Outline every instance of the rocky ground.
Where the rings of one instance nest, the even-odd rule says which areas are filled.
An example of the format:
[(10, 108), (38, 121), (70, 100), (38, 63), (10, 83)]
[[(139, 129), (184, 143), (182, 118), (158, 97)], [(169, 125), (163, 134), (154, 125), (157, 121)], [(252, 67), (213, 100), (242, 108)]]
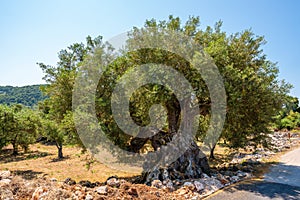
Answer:
[(287, 132), (277, 132), (270, 135), (271, 146), (267, 149), (261, 148), (256, 148), (249, 146), (241, 153), (236, 153), (231, 161), (215, 166), (212, 170), (211, 176), (204, 174), (200, 179), (186, 180), (179, 180), (166, 183), (156, 180), (149, 186), (142, 184), (135, 184), (131, 183), (133, 179), (127, 180), (121, 178), (113, 177), (109, 178), (106, 182), (102, 183), (98, 182), (81, 181), (77, 182), (68, 177), (63, 183), (54, 178), (41, 178), (28, 180), (8, 171), (0, 171), (0, 199), (6, 200), (15, 199), (30, 199), (34, 200), (59, 199), (84, 199), (88, 200), (101, 199), (188, 199), (200, 199), (205, 196), (209, 195), (222, 188), (244, 179), (251, 178), (256, 169), (259, 168), (264, 160), (269, 158), (276, 153), (295, 146), (299, 143), (297, 134), (291, 134), (292, 140), (289, 140)]

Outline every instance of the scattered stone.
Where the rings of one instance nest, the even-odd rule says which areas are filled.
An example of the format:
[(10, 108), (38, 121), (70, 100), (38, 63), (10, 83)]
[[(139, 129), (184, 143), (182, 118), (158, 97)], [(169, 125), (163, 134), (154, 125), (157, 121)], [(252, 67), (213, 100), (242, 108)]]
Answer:
[(197, 181), (194, 181), (194, 183), (195, 187), (198, 192), (202, 191), (205, 187), (204, 186), (201, 182)]
[(135, 197), (138, 197), (138, 192), (136, 188), (131, 188), (128, 190), (128, 194)]
[(215, 191), (224, 187), (224, 186), (220, 181), (216, 179), (212, 179), (211, 182), (213, 186), (213, 188), (217, 189)]
[(243, 172), (253, 172), (253, 167), (251, 166), (242, 166), (241, 169)]
[(190, 199), (193, 200), (197, 200), (201, 198), (197, 195), (194, 196)]
[(210, 178), (207, 174), (203, 173), (202, 176), (204, 178)]
[(47, 195), (48, 191), (48, 188), (43, 187), (40, 187), (36, 188), (36, 189), (32, 195), (32, 196), (31, 200), (38, 200), (43, 199), (43, 197)]
[(80, 185), (85, 187), (92, 188), (94, 187), (92, 183), (90, 181), (86, 180), (83, 180), (79, 182)]
[(128, 182), (124, 182), (120, 185), (120, 189), (127, 190), (130, 188), (130, 183)]
[(9, 185), (11, 181), (10, 179), (3, 179), (1, 180), (0, 181), (0, 187), (7, 185)]
[(101, 186), (97, 188), (96, 187), (96, 192), (101, 195), (107, 195), (107, 186)]
[(184, 195), (188, 193), (189, 192), (187, 188), (185, 187), (181, 187), (183, 188), (180, 188), (176, 191), (177, 195)]
[(76, 181), (71, 179), (72, 178), (69, 178), (65, 179), (64, 183), (68, 184), (69, 185), (75, 185), (76, 183)]
[(226, 171), (225, 170), (224, 175), (229, 176), (233, 176), (235, 174), (231, 171)]
[(218, 180), (224, 185), (228, 184), (230, 181), (225, 178), (222, 174), (218, 174), (217, 177)]
[(80, 191), (75, 191), (75, 195), (79, 197), (82, 196), (82, 192)]
[(245, 174), (246, 174), (245, 178), (252, 178), (254, 176), (250, 173), (246, 172)]
[(173, 183), (170, 179), (168, 179), (164, 181), (163, 184), (165, 186), (167, 190), (171, 192), (175, 190)]
[(97, 181), (93, 183), (92, 182), (93, 187), (96, 187), (101, 185), (102, 184), (98, 181)]
[(83, 190), (82, 189), (82, 187), (80, 186), (76, 186), (73, 188), (77, 191)]
[(186, 187), (193, 186), (193, 183), (189, 182), (186, 182), (182, 185), (184, 186), (188, 186)]
[(14, 200), (13, 194), (12, 191), (8, 190), (10, 189), (0, 187), (0, 199), (3, 200)]
[(11, 176), (11, 172), (7, 170), (5, 171), (0, 171), (0, 179), (6, 179), (10, 177)]
[(53, 182), (57, 182), (57, 179), (55, 178), (51, 178), (50, 181)]
[(120, 185), (120, 181), (116, 178), (110, 178), (112, 179), (108, 179), (106, 183), (108, 183), (106, 184), (112, 187), (119, 187)]
[(151, 182), (151, 186), (154, 187), (158, 188), (162, 188), (163, 186), (162, 182), (159, 180), (154, 180)]
[(237, 176), (232, 176), (231, 178), (232, 182), (236, 182), (239, 181), (239, 177)]
[(191, 182), (185, 182), (183, 185), (183, 186), (188, 188), (188, 189), (193, 191), (195, 188), (194, 184)]
[(89, 194), (87, 194), (85, 198), (85, 200), (93, 200), (93, 196)]
[(239, 178), (243, 178), (247, 176), (245, 172), (239, 171), (238, 170), (237, 175)]

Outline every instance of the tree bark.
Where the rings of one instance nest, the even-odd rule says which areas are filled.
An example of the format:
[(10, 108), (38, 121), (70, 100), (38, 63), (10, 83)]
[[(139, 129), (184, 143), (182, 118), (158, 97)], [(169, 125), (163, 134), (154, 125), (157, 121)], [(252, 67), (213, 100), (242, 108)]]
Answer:
[(58, 159), (63, 159), (64, 158), (63, 155), (63, 151), (62, 151), (63, 149), (63, 145), (58, 143), (59, 142), (56, 142), (56, 146), (58, 150)]
[(210, 154), (209, 158), (211, 159), (215, 159), (214, 152), (216, 145), (216, 143), (210, 150)]
[[(180, 180), (194, 178), (200, 178), (203, 173), (210, 174), (210, 170), (207, 158), (204, 154), (200, 149), (194, 140), (190, 141), (190, 140), (184, 138), (185, 144), (190, 144), (185, 153), (180, 156), (176, 161), (170, 164), (165, 167), (155, 168), (155, 166), (152, 170), (143, 172), (142, 182), (150, 185), (153, 180), (160, 180), (164, 183), (174, 180)], [(150, 141), (155, 150), (159, 149), (162, 145), (166, 145), (167, 143), (171, 141), (175, 134), (180, 134), (178, 131), (179, 127), (180, 113), (182, 113), (181, 120), (185, 116), (183, 123), (184, 128), (181, 130), (187, 130), (187, 132), (192, 129), (193, 117), (193, 112), (192, 108), (188, 105), (189, 101), (184, 101), (184, 109), (180, 112), (180, 104), (176, 102), (168, 106), (168, 117), (169, 129), (167, 133), (160, 132), (152, 137)], [(170, 150), (170, 154), (180, 151), (180, 147), (175, 146), (173, 150)], [(184, 137), (186, 133), (181, 133), (181, 138)]]
[[(164, 183), (174, 180), (180, 180), (194, 178), (200, 178), (203, 173), (210, 174), (210, 170), (207, 158), (197, 145), (195, 141), (190, 138), (192, 137), (183, 138), (183, 145), (189, 145), (185, 152), (174, 162), (163, 167), (157, 165), (157, 159), (164, 159), (164, 157), (172, 156), (176, 152), (181, 152), (183, 148), (172, 146), (168, 152), (160, 158), (151, 159), (151, 156), (144, 165), (144, 171), (142, 174), (142, 178), (138, 181), (141, 183), (145, 183), (150, 185), (153, 180), (160, 180)], [(131, 140), (128, 150), (137, 153), (144, 146), (146, 142), (150, 140), (151, 144), (155, 151), (160, 151), (160, 148), (172, 141), (173, 137), (177, 134), (182, 134), (181, 137), (185, 137), (192, 129), (192, 125), (196, 112), (189, 106), (189, 99), (183, 100), (184, 109), (180, 107), (181, 105), (178, 101), (173, 99), (166, 103), (168, 118), (168, 132), (159, 131), (154, 128), (149, 131), (157, 131), (156, 134), (149, 138), (142, 138), (136, 137)], [(183, 118), (184, 115), (184, 120), (182, 124), (183, 128), (179, 131), (179, 123)], [(187, 131), (185, 133), (181, 133), (181, 130)], [(140, 133), (144, 135), (146, 133)]]
[(12, 142), (13, 148), (13, 153), (14, 157), (16, 155), (18, 155), (18, 144), (17, 146), (16, 142)]
[(58, 157), (59, 159), (63, 159), (63, 156), (62, 147), (61, 145), (58, 149)]
[(11, 155), (15, 155), (13, 156), (18, 155), (18, 145), (17, 141), (18, 137), (18, 134), (16, 134), (14, 138), (11, 140), (11, 144), (13, 145), (13, 154)]
[(146, 143), (148, 140), (148, 138), (142, 138), (136, 137), (134, 138), (130, 141), (130, 145), (127, 150), (135, 153), (138, 153), (141, 148), (142, 150), (142, 148)]
[(29, 145), (21, 145), (23, 150), (24, 150), (24, 153), (28, 153), (29, 147)]
[(173, 133), (177, 132), (179, 127), (180, 109), (180, 103), (176, 100), (171, 101), (167, 102), (166, 106), (168, 113), (168, 125), (169, 133)]
[(188, 150), (175, 161), (166, 167), (155, 168), (152, 170), (147, 172), (143, 172), (141, 182), (150, 185), (153, 180), (159, 180), (165, 183), (169, 181), (176, 180), (181, 180), (195, 178), (200, 178), (203, 173), (210, 174), (210, 170), (206, 156), (200, 150), (196, 143), (193, 141), (190, 146)]

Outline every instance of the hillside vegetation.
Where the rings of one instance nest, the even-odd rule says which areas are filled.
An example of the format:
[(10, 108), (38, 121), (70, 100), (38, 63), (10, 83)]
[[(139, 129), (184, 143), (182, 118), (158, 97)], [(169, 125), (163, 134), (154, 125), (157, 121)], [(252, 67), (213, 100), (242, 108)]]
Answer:
[(41, 85), (31, 85), (27, 86), (18, 87), (10, 86), (0, 86), (0, 104), (5, 104), (9, 105), (16, 104), (23, 104), (23, 105), (31, 107), (35, 105), (40, 101), (45, 99), (47, 97), (43, 95), (40, 89)]

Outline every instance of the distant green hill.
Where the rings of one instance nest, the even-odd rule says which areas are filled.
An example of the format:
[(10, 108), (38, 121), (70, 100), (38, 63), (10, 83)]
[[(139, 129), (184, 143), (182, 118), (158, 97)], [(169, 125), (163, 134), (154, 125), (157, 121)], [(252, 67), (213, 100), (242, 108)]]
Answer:
[(20, 87), (8, 86), (0, 86), (0, 104), (9, 104), (7, 105), (16, 104), (22, 104), (26, 106), (30, 106), (31, 107), (37, 104), (37, 102), (43, 100), (48, 97), (43, 95), (41, 91), (40, 90), (40, 86), (43, 86), (41, 85), (31, 85), (27, 86)]

